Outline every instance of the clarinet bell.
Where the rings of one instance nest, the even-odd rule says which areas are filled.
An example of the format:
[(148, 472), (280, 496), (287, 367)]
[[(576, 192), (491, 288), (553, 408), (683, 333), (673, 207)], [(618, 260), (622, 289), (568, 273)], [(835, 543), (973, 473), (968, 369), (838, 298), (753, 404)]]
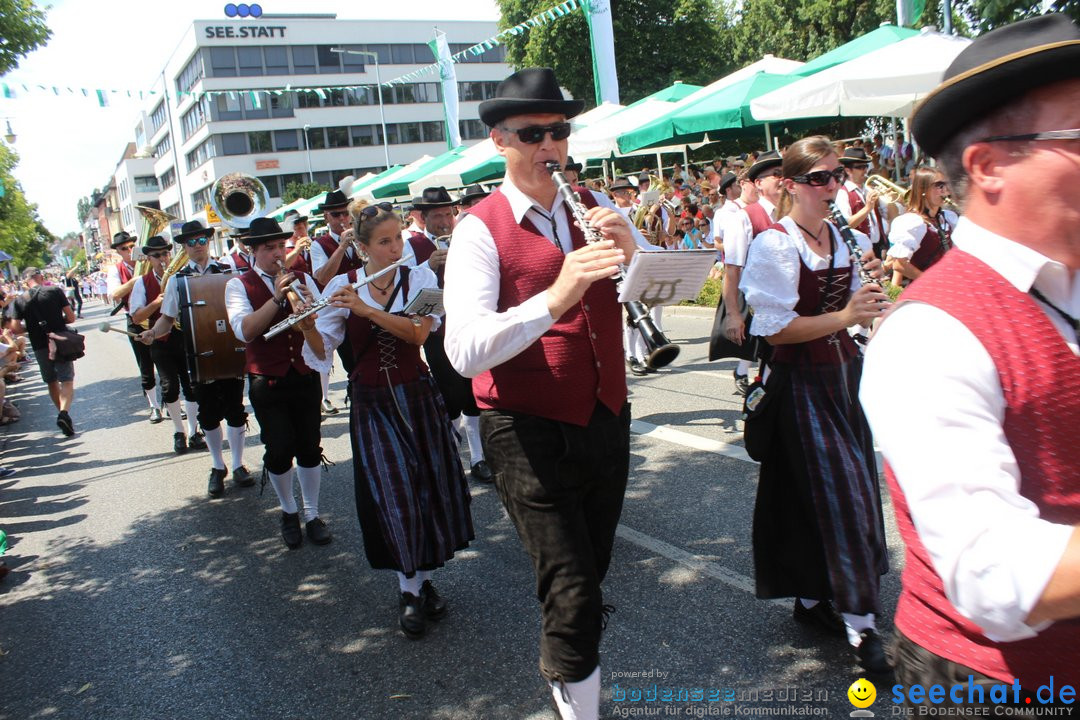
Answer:
[(646, 358), (646, 366), (651, 369), (656, 369), (665, 367), (673, 362), (679, 355), (681, 348), (667, 340), (662, 333), (656, 332), (657, 337), (646, 331), (646, 327), (640, 326), (640, 330), (647, 349)]

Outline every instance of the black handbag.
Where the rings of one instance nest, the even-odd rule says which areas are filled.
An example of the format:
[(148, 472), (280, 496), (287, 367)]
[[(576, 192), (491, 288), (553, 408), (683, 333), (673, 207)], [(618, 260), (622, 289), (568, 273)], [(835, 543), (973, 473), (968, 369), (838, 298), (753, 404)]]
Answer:
[(748, 455), (754, 460), (760, 462), (767, 456), (777, 435), (780, 402), (779, 397), (790, 381), (790, 366), (786, 364), (772, 365), (766, 383), (758, 379), (750, 385), (745, 397), (743, 407), (744, 431), (744, 444)]
[(60, 331), (47, 333), (49, 356), (50, 361), (72, 361), (82, 358), (85, 354), (85, 336), (68, 328)]
[(714, 361), (719, 359), (734, 358), (751, 361), (757, 360), (763, 357), (767, 344), (762, 338), (750, 334), (752, 319), (749, 307), (742, 293), (739, 293), (739, 307), (743, 317), (745, 328), (745, 339), (741, 345), (729, 340), (724, 333), (724, 321), (727, 316), (727, 308), (722, 296), (719, 300), (715, 315), (709, 343), (709, 361)]

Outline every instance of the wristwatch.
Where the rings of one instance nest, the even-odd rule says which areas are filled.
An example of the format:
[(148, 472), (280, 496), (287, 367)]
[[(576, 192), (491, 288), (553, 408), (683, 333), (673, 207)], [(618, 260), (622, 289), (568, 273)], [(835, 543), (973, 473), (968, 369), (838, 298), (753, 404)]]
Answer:
[(415, 327), (420, 328), (422, 327), (422, 322), (420, 316), (415, 315), (410, 317), (411, 322)]

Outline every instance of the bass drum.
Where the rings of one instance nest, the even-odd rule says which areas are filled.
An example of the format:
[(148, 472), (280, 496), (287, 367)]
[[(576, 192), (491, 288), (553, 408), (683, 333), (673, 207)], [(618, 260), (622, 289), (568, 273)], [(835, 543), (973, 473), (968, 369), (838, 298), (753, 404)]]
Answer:
[(216, 380), (243, 378), (245, 365), (245, 345), (236, 338), (229, 324), (225, 302), (225, 285), (234, 275), (221, 273), (198, 276), (177, 275), (173, 278), (178, 284), (181, 329), (184, 339), (189, 371), (192, 382), (205, 383)]

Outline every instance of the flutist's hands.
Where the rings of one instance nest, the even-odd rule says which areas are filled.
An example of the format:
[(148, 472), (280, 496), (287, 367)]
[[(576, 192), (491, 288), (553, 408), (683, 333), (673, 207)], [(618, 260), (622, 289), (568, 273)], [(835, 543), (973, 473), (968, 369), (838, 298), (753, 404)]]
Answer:
[(275, 279), (273, 297), (274, 301), (280, 303), (281, 299), (285, 297), (290, 284), (295, 278), (294, 274), (290, 272), (282, 272), (277, 275)]
[(346, 286), (336, 291), (331, 297), (329, 301), (329, 306), (337, 308), (344, 308), (348, 310), (359, 317), (368, 317), (374, 309), (362, 300), (358, 295), (356, 290), (350, 286)]
[(623, 262), (628, 264), (637, 248), (629, 223), (625, 217), (619, 212), (606, 207), (597, 206), (588, 210), (585, 214), (586, 222), (605, 239), (614, 241), (615, 245), (624, 252)]
[(565, 256), (563, 266), (555, 282), (547, 291), (547, 301), (549, 312), (556, 321), (571, 307), (580, 301), (591, 284), (597, 280), (613, 277), (618, 271), (618, 267), (624, 260), (624, 252), (611, 240), (603, 240), (574, 251)]

